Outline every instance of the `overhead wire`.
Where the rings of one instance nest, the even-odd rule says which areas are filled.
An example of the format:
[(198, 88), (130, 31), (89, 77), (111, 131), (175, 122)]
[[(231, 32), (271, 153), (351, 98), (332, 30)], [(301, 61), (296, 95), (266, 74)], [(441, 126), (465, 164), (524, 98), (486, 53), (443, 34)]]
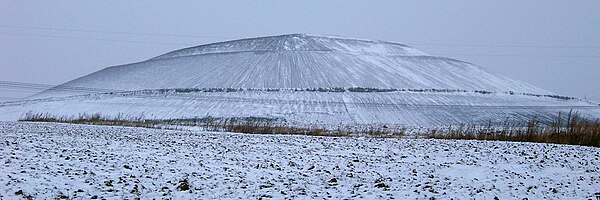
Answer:
[(578, 49), (576, 48), (585, 49), (600, 49), (600, 46), (581, 46), (559, 45), (505, 45), (483, 44), (453, 44), (433, 43), (408, 43), (408, 45), (434, 46), (438, 46), (465, 47), (491, 47), (512, 48), (559, 48)]
[(140, 32), (135, 32), (113, 31), (94, 30), (84, 29), (73, 29), (61, 28), (39, 27), (17, 26), (0, 25), (0, 27), (5, 28), (31, 29), (40, 30), (64, 31), (73, 32), (95, 33), (110, 34), (136, 35), (137, 36), (141, 35), (154, 36), (160, 36), (177, 37), (200, 38), (226, 39), (232, 39), (232, 37), (215, 36), (199, 35), (177, 34), (154, 33)]
[[(228, 37), (209, 35), (174, 34), (160, 33), (136, 32), (114, 31), (95, 30), (85, 29), (74, 29), (62, 28), (44, 27), (18, 26), (0, 25), (0, 28), (9, 28), (39, 30), (61, 31), (68, 32), (96, 33), (109, 34), (133, 35), (138, 36), (142, 35), (149, 36), (177, 37), (190, 38), (226, 39), (232, 39), (235, 37)], [(473, 47), (515, 48), (559, 48), (582, 49), (600, 49), (600, 46), (587, 46), (565, 45), (527, 45), (499, 44), (461, 44), (439, 43), (410, 43), (409, 41), (408, 45), (435, 46)], [(40, 34), (0, 32), (0, 34), (9, 35), (26, 36), (69, 39), (86, 40), (110, 42), (138, 43), (147, 44), (169, 45), (190, 46), (194, 46), (199, 44), (185, 43), (159, 42), (151, 41), (130, 40), (110, 39), (101, 38), (81, 37), (63, 36)], [(559, 58), (598, 58), (600, 56), (590, 55), (519, 55), (507, 54), (503, 55), (487, 54), (440, 54), (446, 56), (472, 56), (495, 57), (536, 57)]]
[(5, 89), (27, 91), (36, 91), (49, 90), (60, 91), (83, 92), (119, 92), (123, 90), (118, 90), (98, 88), (84, 87), (75, 86), (53, 85), (49, 84), (29, 83), (22, 82), (6, 81), (0, 81), (0, 89)]
[(98, 38), (80, 37), (62, 36), (50, 35), (34, 34), (16, 33), (0, 32), (0, 34), (7, 35), (26, 36), (41, 37), (52, 38), (67, 39), (86, 40), (95, 41), (112, 42), (133, 43), (153, 44), (162, 45), (176, 45), (180, 46), (185, 45), (190, 45), (192, 44), (180, 43), (158, 42), (146, 41), (134, 40), (130, 40), (108, 39)]
[(535, 57), (554, 58), (600, 58), (600, 56), (586, 55), (528, 55), (508, 54), (439, 54), (437, 55), (446, 56), (462, 56), (491, 57)]
[[(150, 41), (132, 40), (108, 39), (100, 38), (80, 37), (62, 36), (50, 35), (32, 34), (14, 33), (0, 32), (0, 34), (8, 35), (25, 36), (41, 37), (52, 38), (66, 39), (87, 40), (94, 41), (111, 42), (134, 43), (148, 44), (159, 45), (187, 46), (194, 46), (199, 44), (185, 43), (157, 42)], [(446, 54), (442, 53), (436, 55), (445, 56), (465, 56), (488, 57), (532, 57), (555, 58), (600, 58), (600, 56), (594, 55), (530, 55), (508, 54)]]

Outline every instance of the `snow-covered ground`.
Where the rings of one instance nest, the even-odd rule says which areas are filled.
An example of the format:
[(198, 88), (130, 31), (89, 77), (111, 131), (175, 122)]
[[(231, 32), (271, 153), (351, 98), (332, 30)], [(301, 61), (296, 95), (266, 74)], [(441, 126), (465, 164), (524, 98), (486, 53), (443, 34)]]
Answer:
[(0, 121), (16, 121), (26, 113), (47, 113), (58, 116), (77, 116), (83, 113), (91, 114), (100, 113), (110, 118), (118, 115), (156, 119), (201, 118), (209, 116), (222, 118), (237, 117), (258, 117), (282, 119), (296, 126), (309, 124), (326, 125), (330, 126), (343, 125), (379, 124), (409, 126), (443, 126), (464, 124), (486, 124), (491, 121), (500, 124), (509, 121), (525, 122), (534, 117), (544, 120), (554, 121), (559, 112), (567, 113), (571, 110), (591, 119), (600, 118), (600, 106), (581, 99), (563, 100), (554, 98), (504, 94), (505, 93), (483, 94), (472, 92), (412, 92), (408, 91), (386, 92), (335, 92), (283, 91), (272, 92), (262, 91), (168, 93), (153, 91), (139, 91), (108, 94), (95, 94), (0, 103)]
[[(140, 197), (144, 199), (171, 197), (176, 199), (269, 198), (314, 198), (421, 199), (492, 199), (497, 196), (501, 199), (569, 199), (593, 199), (596, 192), (600, 192), (600, 148), (563, 145), (501, 142), (349, 137), (340, 138), (328, 137), (236, 134), (232, 133), (161, 130), (154, 129), (44, 123), (0, 122), (0, 199), (14, 199), (29, 195), (42, 199), (61, 197), (84, 199), (96, 198), (119, 199)], [(190, 188), (183, 187), (185, 181)]]

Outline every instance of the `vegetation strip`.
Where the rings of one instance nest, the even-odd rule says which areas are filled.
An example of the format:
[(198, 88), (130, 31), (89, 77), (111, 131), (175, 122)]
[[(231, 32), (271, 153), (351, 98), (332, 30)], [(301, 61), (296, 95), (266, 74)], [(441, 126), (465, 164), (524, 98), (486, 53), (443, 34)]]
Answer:
[[(153, 128), (169, 128), (167, 126), (184, 126), (199, 127), (209, 131), (222, 131), (255, 134), (289, 134), (323, 136), (362, 136), (385, 137), (404, 137), (406, 129), (384, 125), (376, 127), (372, 126), (361, 128), (345, 128), (329, 129), (317, 126), (311, 127), (296, 127), (285, 124), (278, 119), (253, 117), (216, 118), (212, 117), (181, 119), (144, 119), (143, 116), (134, 117), (119, 115), (114, 117), (104, 116), (99, 113), (93, 114), (81, 114), (77, 116), (57, 116), (47, 113), (27, 113), (18, 121), (45, 122), (104, 125), (127, 126)], [(539, 119), (535, 117), (525, 123), (504, 123), (501, 127), (491, 124), (482, 126), (461, 124), (457, 126), (448, 126), (448, 128), (436, 128), (417, 134), (427, 138), (444, 139), (487, 140), (510, 141), (546, 143), (565, 144), (600, 147), (600, 121), (586, 119), (576, 112), (570, 112), (566, 114), (560, 113), (553, 122), (547, 124), (541, 123)]]

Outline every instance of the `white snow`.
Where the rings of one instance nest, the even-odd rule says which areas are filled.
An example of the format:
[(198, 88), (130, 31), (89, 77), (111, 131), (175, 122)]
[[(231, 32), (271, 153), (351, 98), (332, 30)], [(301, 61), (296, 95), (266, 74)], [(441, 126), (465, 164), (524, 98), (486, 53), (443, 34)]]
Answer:
[[(371, 199), (464, 199), (547, 199), (592, 199), (595, 192), (600, 192), (600, 152), (599, 148), (561, 145), (506, 142), (381, 138), (288, 136), (276, 135), (251, 135), (226, 133), (161, 130), (153, 129), (42, 123), (0, 122), (0, 199), (16, 199), (29, 195), (39, 199), (51, 199), (62, 196), (75, 199), (89, 199), (93, 197), (110, 199), (157, 198), (192, 199), (229, 199), (286, 198), (315, 199), (327, 198), (338, 199), (360, 198)], [(189, 190), (181, 191), (177, 188), (185, 178), (189, 183)]]
[[(300, 34), (285, 35), (245, 39), (209, 44), (174, 51), (142, 62), (110, 67), (66, 83), (58, 87), (77, 87), (127, 91), (146, 89), (179, 88), (306, 88), (357, 87), (389, 88), (483, 90), (501, 92), (511, 91), (538, 94), (553, 94), (540, 88), (495, 74), (473, 64), (442, 57), (430, 56), (410, 47), (395, 43), (380, 41)], [(83, 93), (74, 91), (51, 89), (35, 96), (35, 98), (65, 96)]]
[[(554, 118), (559, 112), (580, 111), (585, 117), (600, 118), (600, 105), (577, 99), (565, 100), (519, 95), (523, 92), (538, 95), (548, 95), (552, 93), (528, 84), (501, 76), (469, 63), (442, 57), (430, 56), (405, 45), (381, 41), (301, 34), (286, 35), (244, 39), (203, 45), (174, 51), (146, 61), (126, 65), (110, 67), (74, 80), (36, 95), (25, 101), (0, 104), (0, 120), (16, 120), (26, 112), (71, 115), (99, 113), (110, 115), (120, 114), (158, 119), (201, 117), (227, 117), (248, 116), (286, 119), (289, 123), (300, 124), (348, 125), (363, 124), (390, 124), (416, 126), (431, 126), (460, 124), (485, 123), (491, 120), (498, 122), (507, 119), (525, 121), (534, 116), (548, 120)], [(132, 90), (187, 88), (281, 89), (281, 92), (269, 92), (251, 91), (227, 93), (172, 94), (137, 94)], [(391, 92), (377, 93), (293, 92), (294, 89), (323, 88), (345, 88), (362, 87), (382, 89), (420, 89), (459, 90), (467, 92), (450, 93), (438, 92)], [(85, 94), (97, 93), (99, 88), (114, 94)], [(493, 94), (477, 94), (472, 91), (489, 91)], [(509, 90), (517, 95), (508, 95)]]
[(507, 120), (521, 123), (535, 116), (542, 120), (554, 120), (558, 112), (567, 113), (572, 109), (589, 118), (598, 118), (600, 114), (600, 106), (581, 100), (560, 100), (555, 98), (502, 94), (482, 94), (471, 92), (456, 92), (452, 93), (436, 92), (411, 92), (407, 91), (387, 92), (318, 92), (274, 91), (208, 92), (175, 93), (153, 92), (127, 92), (108, 94), (96, 94), (26, 101), (0, 104), (0, 120), (15, 121), (27, 112), (38, 113), (47, 113), (59, 116), (75, 116), (85, 113), (89, 114), (100, 113), (109, 117), (118, 115), (143, 116), (148, 119), (200, 118), (209, 116), (225, 118), (234, 117), (260, 117), (284, 119), (293, 126), (300, 126), (313, 124), (329, 126), (345, 125), (378, 124), (409, 126), (444, 126), (462, 124), (485, 124), (491, 120), (499, 124)]

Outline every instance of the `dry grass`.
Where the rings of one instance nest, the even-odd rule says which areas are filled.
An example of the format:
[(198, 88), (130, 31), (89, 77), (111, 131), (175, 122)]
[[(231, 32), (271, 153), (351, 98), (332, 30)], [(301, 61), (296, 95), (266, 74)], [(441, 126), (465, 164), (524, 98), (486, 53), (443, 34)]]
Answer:
[(28, 112), (19, 119), (19, 121), (44, 122), (57, 122), (62, 123), (85, 124), (103, 125), (120, 126), (145, 127), (150, 128), (154, 128), (161, 124), (156, 122), (144, 120), (142, 116), (135, 117), (122, 115), (120, 114), (114, 117), (110, 117), (104, 116), (99, 113), (91, 114), (80, 114), (76, 116), (56, 116), (49, 113), (34, 113)]
[[(204, 130), (211, 131), (221, 131), (254, 134), (294, 134), (320, 136), (341, 136), (364, 135), (376, 137), (404, 137), (405, 129), (398, 127), (390, 129), (386, 126), (350, 127), (331, 129), (319, 126), (297, 127), (282, 123), (281, 119), (250, 117), (220, 118), (206, 117), (202, 118), (147, 120), (142, 116), (131, 116), (119, 115), (112, 117), (104, 116), (99, 113), (93, 114), (82, 114), (75, 116), (55, 116), (48, 113), (27, 113), (19, 121), (48, 122), (124, 126), (155, 128), (169, 128), (169, 126), (189, 126), (200, 127)], [(466, 125), (465, 124), (445, 129), (434, 129), (425, 134), (426, 138), (445, 139), (488, 140), (548, 143), (579, 145), (600, 147), (600, 121), (585, 119), (575, 112), (570, 112), (566, 114), (559, 113), (558, 117), (551, 123), (543, 125), (537, 117), (523, 123), (505, 123), (501, 126), (488, 125), (484, 126)]]
[(217, 118), (211, 117), (180, 119), (170, 119), (150, 120), (144, 119), (144, 116), (126, 116), (120, 114), (114, 117), (108, 116), (104, 116), (99, 113), (93, 114), (80, 114), (76, 116), (58, 116), (47, 113), (33, 113), (29, 112), (22, 116), (18, 121), (45, 122), (51, 122), (83, 124), (142, 127), (151, 128), (166, 128), (171, 129), (175, 126), (184, 126), (199, 127), (207, 131), (219, 131), (243, 133), (254, 134), (290, 134), (320, 136), (334, 136), (369, 135), (375, 137), (401, 137), (404, 133), (403, 129), (396, 130), (385, 127), (342, 128), (334, 129), (328, 129), (323, 126), (319, 126), (297, 127), (282, 123), (281, 119), (264, 118), (256, 117), (245, 117)]
[(586, 119), (582, 117), (577, 113), (572, 111), (565, 115), (560, 112), (558, 116), (551, 124), (542, 124), (536, 117), (523, 124), (511, 124), (505, 123), (501, 128), (494, 128), (490, 126), (472, 126), (462, 125), (456, 128), (451, 128), (445, 131), (434, 130), (426, 137), (440, 139), (455, 139), (478, 140), (518, 141), (523, 142), (552, 143), (600, 147), (600, 121)]

